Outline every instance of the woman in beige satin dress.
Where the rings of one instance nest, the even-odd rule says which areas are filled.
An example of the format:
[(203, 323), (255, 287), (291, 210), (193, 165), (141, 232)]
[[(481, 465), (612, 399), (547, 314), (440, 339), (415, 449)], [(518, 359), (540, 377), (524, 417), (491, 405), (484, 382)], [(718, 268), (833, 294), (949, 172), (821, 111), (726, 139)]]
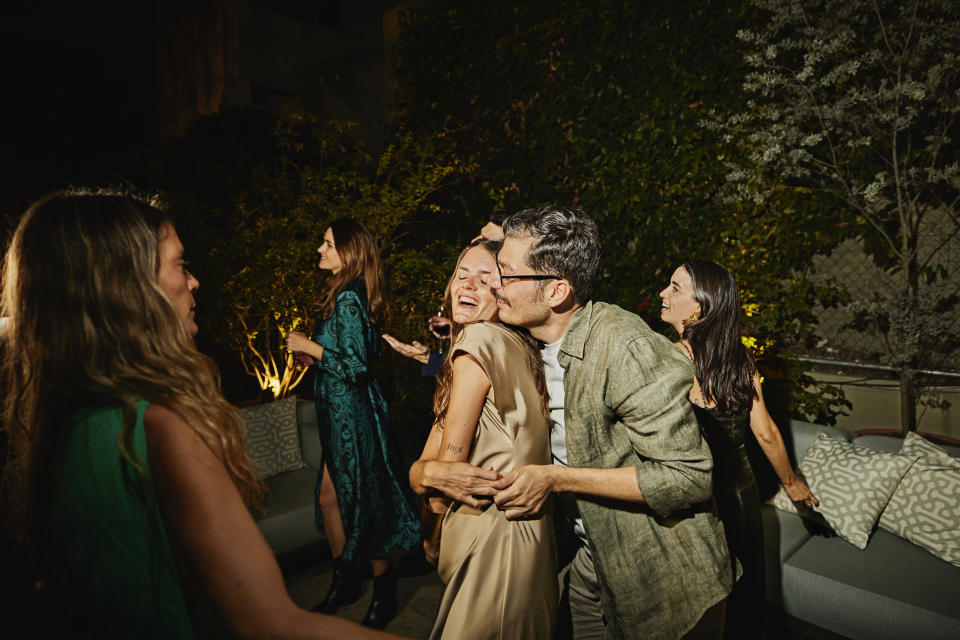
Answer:
[(488, 283), (496, 274), (495, 254), (500, 244), (482, 240), (472, 244), (461, 257), (449, 288), (453, 342), (439, 377), (434, 404), (436, 419), (420, 460), (410, 470), (411, 485), (420, 495), (428, 495), (432, 511), (443, 514), (438, 570), (445, 587), (431, 638), (468, 639), (507, 638), (551, 638), (557, 605), (556, 550), (550, 508), (537, 520), (508, 521), (491, 502), (493, 480), (524, 464), (550, 464), (545, 382), (537, 344), (530, 336), (497, 323), (497, 305)]

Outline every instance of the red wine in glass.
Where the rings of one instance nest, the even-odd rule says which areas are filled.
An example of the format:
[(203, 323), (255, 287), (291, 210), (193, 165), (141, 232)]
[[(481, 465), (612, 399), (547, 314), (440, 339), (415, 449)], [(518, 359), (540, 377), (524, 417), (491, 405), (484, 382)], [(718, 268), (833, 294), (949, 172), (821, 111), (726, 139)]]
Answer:
[[(444, 341), (449, 337), (451, 325), (447, 321), (446, 323), (434, 324), (431, 328), (435, 335), (439, 336), (438, 341), (438, 353), (444, 353)], [(441, 304), (435, 318), (445, 318), (444, 311), (444, 305)]]

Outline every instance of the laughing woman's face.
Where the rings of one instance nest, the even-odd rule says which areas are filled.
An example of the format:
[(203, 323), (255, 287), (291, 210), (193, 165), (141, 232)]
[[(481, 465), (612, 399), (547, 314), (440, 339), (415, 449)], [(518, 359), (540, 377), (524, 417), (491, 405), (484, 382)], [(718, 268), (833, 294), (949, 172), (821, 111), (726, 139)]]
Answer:
[(474, 247), (465, 254), (457, 267), (451, 288), (452, 306), (451, 312), (454, 321), (461, 325), (475, 322), (496, 320), (498, 316), (497, 303), (490, 284), (497, 272), (495, 258), (484, 247)]

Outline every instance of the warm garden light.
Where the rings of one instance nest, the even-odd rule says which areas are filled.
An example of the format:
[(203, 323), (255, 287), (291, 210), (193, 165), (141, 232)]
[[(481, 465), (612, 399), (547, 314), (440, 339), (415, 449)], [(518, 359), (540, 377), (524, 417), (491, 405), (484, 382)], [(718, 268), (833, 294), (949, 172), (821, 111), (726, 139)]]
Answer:
[(253, 366), (254, 373), (262, 391), (270, 390), (275, 400), (284, 397), (299, 384), (306, 373), (307, 369), (303, 367), (298, 367), (291, 352), (287, 352), (281, 372), (272, 354), (269, 354), (269, 361), (256, 351), (257, 361)]
[(304, 367), (298, 367), (294, 361), (293, 354), (288, 352), (283, 362), (283, 372), (277, 367), (277, 363), (271, 353), (269, 362), (258, 353), (259, 362), (253, 366), (253, 370), (261, 391), (270, 390), (276, 400), (283, 398), (298, 385), (308, 370)]
[[(248, 330), (246, 334), (247, 342), (246, 358), (252, 357), (251, 361), (245, 360), (245, 365), (249, 373), (255, 377), (262, 391), (270, 391), (275, 399), (285, 398), (301, 381), (307, 371), (307, 367), (300, 367), (292, 352), (286, 351), (282, 363), (282, 369), (277, 363), (273, 350), (269, 349), (269, 344), (264, 347), (265, 341), (259, 340), (261, 332)], [(278, 326), (277, 331), (283, 340), (287, 334), (288, 330)], [(300, 323), (296, 321), (289, 331), (295, 329)]]

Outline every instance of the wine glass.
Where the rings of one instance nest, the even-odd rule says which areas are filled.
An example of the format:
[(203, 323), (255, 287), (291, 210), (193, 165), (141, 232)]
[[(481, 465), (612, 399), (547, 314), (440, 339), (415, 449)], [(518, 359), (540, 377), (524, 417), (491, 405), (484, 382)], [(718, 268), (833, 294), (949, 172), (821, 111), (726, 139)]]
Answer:
[(442, 302), (435, 316), (430, 319), (429, 326), (432, 333), (438, 338), (439, 344), (438, 353), (444, 353), (444, 341), (449, 338), (451, 326), (449, 320), (445, 315), (445, 309)]

